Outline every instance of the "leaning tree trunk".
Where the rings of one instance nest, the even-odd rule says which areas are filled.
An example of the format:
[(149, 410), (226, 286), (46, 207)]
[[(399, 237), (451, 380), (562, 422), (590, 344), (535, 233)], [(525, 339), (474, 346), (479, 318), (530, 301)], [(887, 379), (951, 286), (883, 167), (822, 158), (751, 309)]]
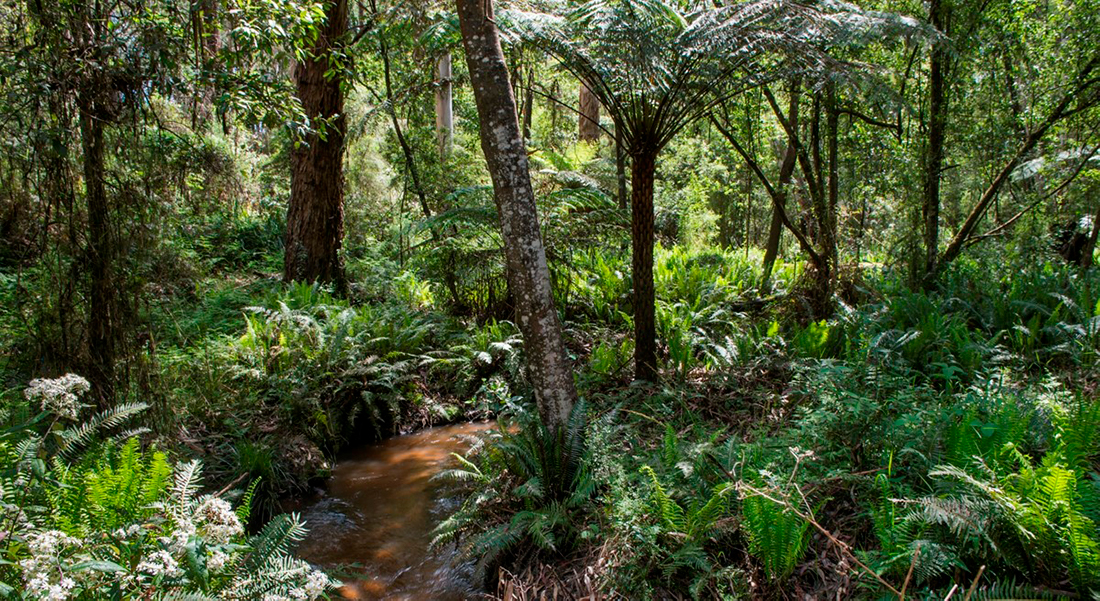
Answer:
[(765, 249), (760, 290), (762, 294), (768, 294), (771, 289), (771, 278), (778, 255), (782, 232), (784, 226), (783, 222), (782, 211), (786, 208), (787, 190), (792, 180), (796, 159), (796, 150), (793, 144), (788, 142), (780, 168), (780, 175), (777, 188), (778, 196), (774, 200), (778, 207), (774, 206)]
[(654, 243), (654, 184), (658, 151), (652, 144), (633, 156), (631, 207), (633, 301), (635, 328), (635, 380), (654, 382), (658, 376), (656, 347), (655, 292), (653, 269)]
[(570, 362), (566, 353), (552, 292), (550, 276), (541, 236), (525, 146), (517, 117), (516, 105), (493, 17), (492, 0), (457, 0), (460, 27), (480, 122), (481, 143), (494, 188), (494, 197), (499, 213), (509, 284), (516, 301), (516, 318), (524, 337), (528, 373), (543, 423), (553, 430), (564, 426), (577, 397)]
[(346, 127), (341, 75), (338, 69), (331, 70), (336, 74), (325, 76), (330, 70), (330, 55), (341, 43), (347, 28), (347, 0), (336, 0), (326, 5), (326, 19), (311, 50), (311, 56), (296, 65), (295, 78), (298, 96), (311, 123), (318, 131), (309, 134), (292, 152), (292, 172), (291, 195), (288, 212), (284, 270), (284, 281), (332, 282), (341, 290), (346, 286), (340, 254), (343, 231), (343, 158)]
[(579, 96), (578, 140), (582, 142), (597, 142), (601, 132), (599, 124), (601, 107), (599, 99), (592, 92), (586, 84), (581, 82)]
[[(768, 294), (771, 289), (771, 278), (778, 255), (783, 227), (783, 213), (786, 207), (788, 189), (792, 180), (797, 160), (797, 148), (792, 140), (788, 139), (785, 152), (782, 159), (778, 184), (775, 188), (779, 195), (774, 199), (773, 211), (765, 250), (760, 291), (764, 294)], [(797, 131), (800, 106), (801, 90), (801, 79), (795, 78), (790, 82), (788, 118), (792, 129)]]
[[(84, 97), (79, 100), (83, 164), (88, 215), (88, 240), (87, 249), (90, 280), (89, 299), (89, 377), (94, 397), (101, 408), (110, 405), (114, 398), (115, 378), (114, 296), (111, 269), (113, 247), (109, 223), (109, 208), (105, 184), (104, 140), (103, 120), (97, 113), (94, 99)], [(99, 94), (99, 89), (86, 92), (89, 97)]]

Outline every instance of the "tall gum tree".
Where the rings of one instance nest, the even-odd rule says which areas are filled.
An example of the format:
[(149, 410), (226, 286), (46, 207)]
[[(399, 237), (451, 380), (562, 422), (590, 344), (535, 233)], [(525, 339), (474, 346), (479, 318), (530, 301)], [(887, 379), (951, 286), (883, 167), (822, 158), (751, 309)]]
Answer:
[(561, 328), (553, 299), (550, 276), (540, 232), (526, 149), (517, 115), (516, 104), (495, 23), (492, 0), (456, 0), (463, 42), (480, 123), (480, 139), (493, 185), (504, 245), (509, 285), (516, 302), (516, 317), (524, 338), (527, 367), (539, 412), (544, 424), (552, 430), (564, 425), (577, 398), (571, 367), (563, 342)]
[(583, 82), (579, 85), (578, 120), (578, 141), (593, 143), (598, 141), (601, 132), (600, 127), (600, 115), (601, 109), (599, 100)]
[(343, 164), (346, 130), (344, 106), (342, 55), (348, 20), (347, 0), (335, 0), (326, 4), (324, 22), (318, 27), (314, 42), (306, 57), (295, 65), (294, 78), (298, 95), (312, 131), (296, 143), (291, 155), (292, 167), (291, 197), (288, 209), (284, 267), (284, 280), (333, 283), (341, 290), (346, 284), (340, 251), (342, 245), (344, 185)]

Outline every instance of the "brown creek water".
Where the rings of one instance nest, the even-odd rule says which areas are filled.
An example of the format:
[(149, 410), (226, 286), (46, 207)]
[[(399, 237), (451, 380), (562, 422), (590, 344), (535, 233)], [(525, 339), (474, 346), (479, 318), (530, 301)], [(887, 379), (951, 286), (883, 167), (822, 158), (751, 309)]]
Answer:
[(357, 599), (428, 600), (455, 601), (476, 597), (478, 592), (469, 584), (469, 566), (458, 563), (453, 543), (433, 552), (428, 549), (432, 529), (462, 502), (453, 484), (431, 480), (434, 475), (457, 464), (451, 453), (465, 453), (470, 445), (469, 436), (482, 434), (492, 427), (493, 423), (466, 423), (428, 429), (412, 434), (393, 438), (352, 452), (336, 464), (324, 496), (308, 505), (301, 513), (310, 532), (299, 548), (301, 558), (323, 567), (335, 568), (355, 564), (347, 570), (358, 577), (346, 579), (340, 593), (344, 598)]

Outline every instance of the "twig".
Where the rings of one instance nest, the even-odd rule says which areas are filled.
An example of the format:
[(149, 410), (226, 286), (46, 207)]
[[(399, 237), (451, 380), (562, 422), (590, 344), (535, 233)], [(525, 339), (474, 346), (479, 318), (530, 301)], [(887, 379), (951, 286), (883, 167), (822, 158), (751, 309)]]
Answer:
[(785, 507), (798, 517), (804, 520), (815, 528), (834, 544), (858, 566), (873, 577), (891, 592), (900, 597), (902, 592), (890, 584), (856, 557), (847, 544), (840, 540), (809, 516), (798, 510), (787, 501), (774, 498), (766, 493), (741, 481), (737, 484), (738, 488), (762, 497)]
[(651, 421), (655, 423), (660, 425), (665, 423), (657, 419), (646, 414), (636, 411), (628, 409), (623, 408), (621, 411), (635, 415)]
[(911, 562), (904, 581), (899, 596), (899, 601), (904, 601), (905, 596), (908, 585), (909, 584), (920, 553), (920, 546), (918, 545), (912, 557)]
[(945, 598), (944, 601), (950, 601), (954, 594), (958, 589), (958, 583), (954, 583), (948, 594)]
[(220, 497), (231, 489), (236, 485), (246, 478), (250, 474), (246, 473), (243, 473), (216, 493), (214, 496), (216, 498)]
[(977, 574), (974, 579), (965, 596), (963, 601), (969, 601), (976, 589), (979, 581), (983, 574), (987, 566), (981, 565), (979, 569)]

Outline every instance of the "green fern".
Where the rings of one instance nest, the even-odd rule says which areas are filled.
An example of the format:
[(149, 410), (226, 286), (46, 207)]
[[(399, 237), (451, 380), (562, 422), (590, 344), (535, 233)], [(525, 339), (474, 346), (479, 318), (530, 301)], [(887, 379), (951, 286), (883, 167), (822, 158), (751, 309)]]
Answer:
[(148, 405), (144, 403), (125, 403), (96, 413), (81, 424), (71, 429), (60, 430), (56, 432), (59, 442), (56, 453), (62, 458), (70, 460), (94, 441), (95, 437), (107, 430), (111, 430), (119, 427), (147, 409)]
[(118, 448), (107, 446), (98, 453), (71, 467), (58, 459), (54, 461), (53, 474), (60, 486), (50, 495), (52, 512), (59, 528), (75, 535), (84, 536), (96, 528), (111, 530), (137, 522), (152, 513), (151, 508), (166, 488), (172, 474), (172, 469), (163, 452), (142, 453), (138, 440), (131, 439)]
[[(976, 456), (967, 466), (940, 465), (929, 473), (945, 487), (940, 496), (920, 498), (916, 515), (926, 523), (944, 529), (951, 537), (963, 543), (963, 550), (984, 562), (996, 562), (1029, 578), (1055, 585), (1054, 575), (1065, 574), (1076, 589), (1083, 592), (1100, 587), (1100, 530), (1096, 522), (1100, 491), (1088, 474), (1091, 469), (1090, 461), (1099, 453), (1096, 424), (1079, 422), (1079, 417), (1093, 415), (1096, 410), (1094, 405), (1073, 411), (1070, 419), (1055, 419), (1054, 445), (1037, 464), (1010, 442), (1002, 449), (1003, 460), (991, 464)], [(1008, 469), (1014, 463), (1015, 471)]]
[(519, 409), (514, 413), (519, 427), (513, 429), (507, 415), (500, 420), (500, 427), (487, 442), (468, 458), (458, 457), (459, 467), (442, 472), (437, 478), (463, 483), (471, 488), (461, 507), (437, 526), (433, 532), (433, 547), (454, 541), (463, 541), (463, 555), (477, 559), (475, 576), (480, 579), (508, 553), (527, 543), (542, 551), (562, 552), (573, 546), (579, 538), (578, 518), (595, 492), (597, 484), (591, 473), (589, 450), (586, 443), (587, 407), (583, 401), (575, 405), (565, 425), (556, 431), (549, 430), (535, 414)]
[(808, 534), (810, 525), (787, 507), (761, 495), (750, 493), (742, 499), (742, 526), (747, 534), (750, 552), (761, 561), (767, 574), (775, 580), (781, 581), (789, 577), (807, 549), (809, 539)]
[(734, 485), (727, 482), (714, 487), (711, 494), (702, 502), (694, 500), (685, 508), (671, 498), (660, 482), (654, 470), (649, 465), (643, 465), (639, 470), (649, 481), (651, 489), (650, 498), (654, 512), (658, 517), (663, 527), (669, 532), (684, 536), (686, 540), (696, 544), (703, 544), (713, 535), (721, 518), (725, 517), (728, 512), (729, 497)]

